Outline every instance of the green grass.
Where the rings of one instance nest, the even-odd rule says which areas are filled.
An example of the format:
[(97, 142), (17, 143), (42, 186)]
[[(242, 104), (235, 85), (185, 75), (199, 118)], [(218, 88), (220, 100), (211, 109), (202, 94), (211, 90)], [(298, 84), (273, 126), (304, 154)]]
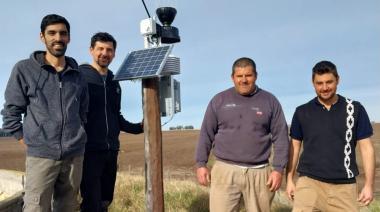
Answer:
[[(179, 212), (183, 211), (194, 212), (209, 212), (209, 192), (208, 188), (198, 185), (196, 182), (188, 180), (181, 180), (169, 179), (164, 181), (164, 195), (165, 211), (170, 212)], [(123, 173), (119, 173), (117, 179), (114, 201), (110, 207), (110, 212), (132, 212), (145, 211), (145, 179), (141, 176), (133, 176)], [(292, 210), (288, 206), (278, 203), (274, 203), (272, 207), (274, 212), (287, 212)], [(243, 203), (240, 211), (245, 211)]]
[[(190, 211), (199, 212), (208, 211), (208, 192), (206, 188), (201, 187), (190, 181), (172, 180), (164, 181), (164, 193), (165, 211), (172, 212), (177, 211)], [(110, 208), (110, 212), (145, 211), (145, 184), (144, 177), (140, 176), (132, 176), (125, 174), (118, 174), (117, 183), (115, 189), (115, 195), (114, 200)]]
[(122, 174), (118, 174), (117, 183), (115, 189), (115, 194), (113, 202), (110, 208), (110, 212), (138, 211), (145, 211), (144, 180), (142, 177), (135, 177), (129, 176)]
[(374, 212), (380, 212), (380, 197), (379, 197), (373, 201), (369, 206), (369, 208), (368, 206), (369, 211)]
[[(209, 189), (198, 185), (195, 181), (187, 180), (165, 179), (164, 182), (164, 195), (165, 211), (170, 212), (209, 212)], [(109, 212), (134, 212), (145, 211), (145, 180), (143, 176), (134, 176), (123, 173), (119, 173), (117, 179), (115, 190), (115, 195), (114, 200), (110, 208)], [(283, 192), (277, 192), (272, 204), (272, 212), (290, 212), (291, 208), (290, 204), (285, 196)], [(380, 212), (380, 198), (378, 198), (372, 202), (369, 207), (361, 208), (360, 212)], [(244, 208), (244, 203), (241, 203), (241, 212), (247, 211)]]

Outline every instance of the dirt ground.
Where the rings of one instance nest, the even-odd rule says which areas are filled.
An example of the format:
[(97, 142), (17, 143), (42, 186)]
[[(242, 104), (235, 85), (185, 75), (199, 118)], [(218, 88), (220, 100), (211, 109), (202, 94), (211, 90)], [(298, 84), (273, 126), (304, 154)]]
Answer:
[[(181, 131), (163, 131), (163, 161), (164, 177), (176, 176), (195, 179), (194, 174), (194, 154), (198, 139), (199, 134), (199, 130), (185, 130)], [(119, 155), (119, 170), (143, 174), (144, 170), (144, 134), (139, 135), (121, 134), (120, 138), (121, 142), (121, 149)], [(25, 167), (25, 158), (24, 147), (12, 138), (0, 138), (0, 169), (7, 169), (24, 171)], [(375, 153), (377, 154), (376, 163), (376, 183), (375, 188), (376, 196), (380, 197), (380, 124), (376, 124), (374, 128), (375, 135), (372, 137), (372, 141), (375, 147)], [(361, 185), (363, 181), (363, 174), (362, 170), (358, 178), (359, 185)], [(361, 160), (359, 155), (358, 158), (358, 164), (361, 170)]]
[[(199, 130), (184, 130), (182, 131), (164, 131), (162, 141), (163, 139), (163, 163), (164, 171), (183, 171), (194, 172), (194, 160), (195, 148), (198, 140)], [(120, 136), (121, 146), (119, 156), (119, 171), (131, 171), (135, 172), (139, 171), (143, 172), (144, 164), (144, 134), (134, 135), (122, 133)], [(0, 138), (0, 169), (8, 169), (21, 171), (25, 171), (25, 148), (14, 139), (12, 138)]]

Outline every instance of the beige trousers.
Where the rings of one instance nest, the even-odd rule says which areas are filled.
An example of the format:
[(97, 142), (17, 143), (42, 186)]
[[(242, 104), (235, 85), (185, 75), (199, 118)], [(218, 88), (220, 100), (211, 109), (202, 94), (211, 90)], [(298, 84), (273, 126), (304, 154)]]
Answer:
[(357, 184), (334, 184), (322, 182), (305, 176), (299, 178), (296, 185), (296, 189), (294, 199), (293, 212), (306, 212), (311, 211), (334, 212), (359, 212), (359, 207), (357, 201)]
[(26, 177), (24, 201), (23, 212), (74, 212), (78, 206), (77, 197), (82, 174), (82, 170), (83, 156), (73, 157), (63, 160), (58, 161), (49, 159), (33, 157), (26, 157)]
[(271, 170), (268, 166), (266, 167), (256, 169), (252, 168), (244, 168), (218, 161), (217, 160), (212, 169), (211, 174), (210, 204), (210, 212), (239, 211), (239, 205), (241, 198), (243, 198), (246, 210), (249, 212), (269, 212), (271, 203), (275, 194), (269, 191), (268, 187), (266, 185), (269, 174)]

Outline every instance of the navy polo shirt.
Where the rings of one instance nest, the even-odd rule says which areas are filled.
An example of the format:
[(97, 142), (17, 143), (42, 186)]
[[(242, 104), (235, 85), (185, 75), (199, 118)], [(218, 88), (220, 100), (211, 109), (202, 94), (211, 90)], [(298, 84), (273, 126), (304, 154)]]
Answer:
[(327, 110), (318, 100), (317, 97), (305, 104), (297, 107), (293, 117), (290, 132), (292, 138), (303, 142), (303, 151), (300, 157), (299, 164), (297, 170), (301, 176), (307, 176), (324, 182), (341, 184), (346, 183), (355, 183), (355, 177), (359, 174), (356, 162), (355, 148), (358, 140), (364, 139), (372, 136), (373, 130), (367, 113), (364, 108), (359, 102), (350, 100), (338, 95), (338, 101)]

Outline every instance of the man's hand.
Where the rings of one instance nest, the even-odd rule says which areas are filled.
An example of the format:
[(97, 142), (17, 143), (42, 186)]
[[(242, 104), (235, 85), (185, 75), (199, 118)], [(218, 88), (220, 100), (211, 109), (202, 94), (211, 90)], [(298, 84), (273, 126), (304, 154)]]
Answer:
[(211, 181), (210, 176), (210, 175), (209, 171), (207, 167), (200, 167), (198, 168), (197, 169), (197, 178), (200, 185), (207, 186), (209, 185)]
[(295, 186), (293, 179), (299, 159), (299, 157), (301, 146), (302, 141), (294, 139), (292, 139), (289, 151), (289, 159), (286, 172), (287, 179), (286, 192), (289, 199), (289, 200), (293, 201), (294, 200)]
[(282, 173), (281, 173), (277, 171), (272, 171), (271, 174), (270, 174), (266, 185), (270, 188), (268, 189), (273, 192), (279, 189), (281, 185), (282, 177)]
[(364, 186), (359, 195), (358, 200), (361, 204), (368, 205), (373, 199), (373, 188), (375, 176), (375, 165), (376, 161), (375, 156), (375, 151), (372, 143), (369, 137), (358, 141), (357, 142), (359, 146), (362, 158), (363, 168), (365, 175), (365, 181)]
[(289, 199), (289, 200), (293, 201), (294, 199), (295, 185), (293, 181), (293, 180), (288, 179), (286, 188), (286, 192)]
[(372, 186), (364, 186), (360, 194), (359, 193), (358, 201), (366, 206), (370, 204), (372, 202), (373, 198), (373, 190)]
[(24, 146), (26, 148), (27, 147), (25, 143), (24, 142), (23, 138), (22, 138), (19, 140), (17, 141)]

